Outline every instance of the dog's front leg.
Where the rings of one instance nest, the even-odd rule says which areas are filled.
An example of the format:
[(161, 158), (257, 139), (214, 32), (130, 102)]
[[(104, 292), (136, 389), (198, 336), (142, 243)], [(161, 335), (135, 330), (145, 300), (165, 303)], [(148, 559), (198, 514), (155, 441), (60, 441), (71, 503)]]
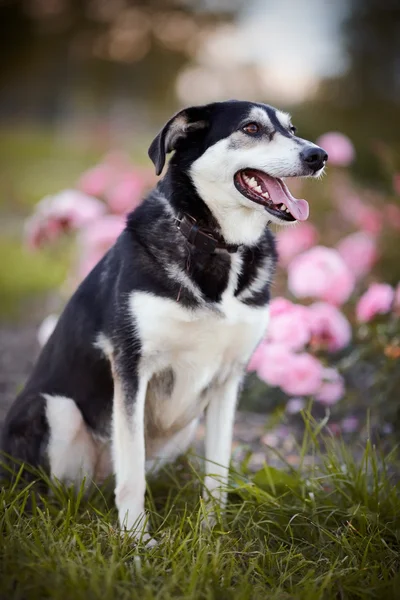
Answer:
[(206, 436), (205, 440), (206, 464), (205, 488), (203, 494), (206, 505), (207, 514), (205, 522), (211, 525), (215, 522), (215, 513), (216, 505), (221, 508), (225, 507), (227, 496), (226, 488), (228, 480), (234, 420), (239, 387), (242, 377), (230, 378), (224, 385), (213, 390), (213, 394), (208, 405), (206, 415)]
[[(144, 508), (144, 501), (146, 484), (145, 477), (145, 447), (144, 412), (147, 384), (147, 378), (140, 374), (129, 372), (129, 377), (121, 365), (116, 364), (113, 369), (114, 383), (113, 416), (113, 454), (116, 483), (115, 494), (121, 528), (132, 532), (135, 537), (140, 538), (146, 526), (146, 520)], [(143, 539), (148, 540), (148, 536), (145, 532)]]

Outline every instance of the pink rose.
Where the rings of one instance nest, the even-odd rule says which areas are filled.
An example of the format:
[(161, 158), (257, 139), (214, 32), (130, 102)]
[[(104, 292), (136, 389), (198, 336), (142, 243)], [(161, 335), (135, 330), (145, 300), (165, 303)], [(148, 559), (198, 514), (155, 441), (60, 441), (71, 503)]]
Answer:
[(319, 137), (316, 143), (326, 151), (329, 157), (329, 164), (335, 166), (347, 166), (352, 163), (355, 157), (355, 152), (354, 147), (350, 139), (345, 135), (339, 132), (328, 132)]
[(348, 433), (352, 433), (356, 432), (360, 424), (359, 420), (357, 417), (353, 416), (348, 416), (350, 417), (347, 417), (341, 421), (341, 428), (343, 432)]
[(291, 262), (288, 268), (288, 286), (290, 291), (296, 296), (300, 298), (311, 297), (316, 297), (336, 305), (340, 305), (348, 299), (354, 288), (354, 277), (346, 264), (336, 250), (322, 246), (316, 246), (297, 257)]
[(288, 414), (296, 414), (298, 413), (305, 408), (306, 404), (305, 400), (302, 398), (292, 398), (290, 399), (289, 399), (286, 405), (285, 409)]
[(126, 221), (125, 217), (117, 215), (104, 215), (103, 217), (95, 221), (82, 230), (79, 240), (83, 249), (94, 250), (101, 249), (108, 250), (114, 243), (125, 227)]
[[(298, 350), (303, 348), (310, 338), (310, 330), (307, 320), (307, 310), (305, 307), (291, 303), (287, 301), (283, 301), (279, 298), (271, 302), (271, 319), (268, 328), (266, 337), (267, 341), (275, 344), (281, 344), (292, 350)], [(279, 312), (276, 310), (279, 306)]]
[(113, 213), (123, 214), (132, 210), (141, 202), (143, 193), (145, 186), (145, 181), (137, 172), (132, 171), (124, 173), (115, 184), (109, 190), (106, 195), (106, 199)]
[(118, 215), (105, 215), (82, 230), (78, 239), (80, 246), (80, 262), (78, 268), (79, 277), (84, 278), (101, 259), (108, 250), (109, 250), (125, 227), (125, 218)]
[(313, 347), (326, 349), (332, 352), (345, 348), (350, 342), (352, 333), (350, 324), (344, 315), (334, 306), (330, 304), (322, 302), (317, 302), (308, 307), (308, 320), (311, 333), (311, 342)]
[(356, 314), (358, 322), (370, 322), (377, 314), (384, 314), (389, 312), (393, 303), (395, 295), (394, 289), (388, 284), (373, 283), (361, 297), (358, 302), (356, 308)]
[(344, 381), (340, 374), (333, 368), (324, 368), (322, 374), (323, 380), (322, 384), (315, 397), (318, 401), (327, 406), (334, 404), (344, 396)]
[(322, 380), (322, 373), (323, 369), (321, 363), (311, 355), (307, 353), (292, 354), (287, 357), (284, 367), (284, 376), (280, 381), (280, 386), (283, 391), (289, 395), (293, 395), (300, 396), (314, 394), (320, 389)]
[(100, 164), (84, 172), (80, 178), (77, 185), (79, 189), (85, 193), (93, 196), (102, 197), (104, 196), (108, 188), (113, 182), (115, 175), (114, 169), (109, 164)]
[(280, 386), (284, 381), (287, 376), (287, 363), (293, 356), (286, 346), (279, 344), (272, 344), (264, 343), (260, 351), (259, 362), (257, 368), (257, 373), (260, 379), (272, 386)]
[(383, 224), (383, 220), (381, 211), (369, 205), (367, 205), (357, 196), (351, 195), (347, 195), (344, 197), (340, 197), (336, 202), (341, 213), (344, 218), (355, 225), (355, 226), (372, 235), (377, 235), (381, 231)]
[(376, 244), (374, 237), (364, 232), (357, 232), (342, 239), (337, 246), (337, 250), (352, 272), (356, 279), (361, 278), (369, 272), (376, 261), (378, 256)]
[(281, 297), (276, 297), (271, 300), (269, 307), (270, 313), (270, 317), (272, 318), (285, 313), (290, 310), (293, 305), (293, 303), (285, 298)]
[(26, 221), (25, 234), (28, 245), (33, 248), (38, 248), (44, 243), (53, 241), (63, 233), (79, 229), (94, 221), (104, 214), (105, 210), (105, 205), (98, 200), (79, 191), (70, 189), (63, 191), (53, 196), (48, 196), (44, 198), (36, 205), (34, 214)]
[(286, 265), (297, 255), (315, 245), (317, 238), (317, 232), (314, 226), (308, 223), (302, 223), (295, 227), (282, 230), (277, 234), (278, 250), (279, 261), (282, 265)]
[(247, 366), (247, 370), (248, 372), (257, 371), (264, 357), (264, 347), (266, 343), (265, 340), (262, 340), (253, 353)]

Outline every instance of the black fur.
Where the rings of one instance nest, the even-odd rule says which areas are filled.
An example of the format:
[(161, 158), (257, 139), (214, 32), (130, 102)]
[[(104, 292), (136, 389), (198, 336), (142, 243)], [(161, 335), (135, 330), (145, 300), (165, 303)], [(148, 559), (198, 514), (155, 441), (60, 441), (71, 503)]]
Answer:
[[(101, 332), (110, 339), (115, 349), (114, 362), (133, 398), (137, 385), (137, 365), (141, 350), (140, 340), (132, 326), (132, 318), (127, 305), (129, 294), (135, 290), (141, 290), (179, 302), (182, 306), (194, 308), (202, 303), (216, 308), (227, 285), (232, 256), (226, 251), (217, 251), (213, 254), (203, 254), (191, 246), (177, 228), (176, 217), (183, 212), (190, 214), (203, 226), (218, 231), (219, 225), (195, 189), (188, 174), (189, 167), (208, 147), (232, 133), (242, 121), (251, 104), (232, 101), (190, 109), (178, 114), (187, 120), (187, 127), (175, 133), (167, 149), (164, 144), (174, 120), (170, 121), (151, 145), (149, 152), (158, 173), (163, 169), (166, 152), (175, 150), (164, 178), (137, 209), (128, 216), (126, 228), (111, 249), (82, 283), (68, 303), (52, 335), (43, 349), (38, 361), (24, 388), (9, 411), (4, 427), (2, 447), (5, 452), (26, 463), (46, 466), (46, 447), (48, 431), (43, 394), (66, 396), (76, 402), (89, 429), (104, 437), (109, 437), (113, 394), (113, 377), (109, 361), (95, 342)], [(277, 258), (272, 234), (266, 229), (255, 247), (243, 248), (244, 266), (235, 292), (237, 296), (248, 288), (265, 266), (266, 257), (270, 258), (270, 277)], [(202, 291), (201, 300), (178, 282), (170, 271), (171, 266), (184, 271)], [(269, 276), (264, 289), (246, 298), (245, 304), (263, 307), (269, 300)], [(160, 378), (170, 390), (173, 386), (173, 375)]]

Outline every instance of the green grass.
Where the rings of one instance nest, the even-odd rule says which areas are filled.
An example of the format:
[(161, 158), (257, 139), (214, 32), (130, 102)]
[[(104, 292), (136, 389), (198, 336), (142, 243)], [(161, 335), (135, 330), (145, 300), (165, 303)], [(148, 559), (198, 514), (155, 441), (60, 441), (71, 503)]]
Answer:
[(24, 214), (32, 209), (33, 205), (45, 195), (55, 193), (65, 188), (73, 187), (82, 172), (97, 161), (101, 154), (92, 141), (70, 140), (51, 131), (30, 129), (21, 127), (14, 130), (0, 129), (0, 181), (1, 185), (0, 202), (0, 207), (9, 211), (18, 211)]
[[(116, 149), (106, 140), (100, 140), (92, 133), (63, 132), (42, 128), (34, 128), (26, 124), (19, 127), (0, 128), (0, 209), (23, 214), (30, 212), (36, 202), (44, 196), (56, 193), (63, 189), (74, 187), (82, 173), (88, 168), (94, 166), (108, 151)], [(142, 135), (133, 135), (129, 144), (120, 142), (117, 149), (127, 151), (135, 163), (150, 167), (150, 163), (146, 152), (150, 139)]]
[(212, 531), (203, 529), (200, 521), (205, 508), (200, 500), (201, 478), (197, 469), (198, 461), (189, 459), (169, 468), (150, 484), (147, 502), (152, 534), (160, 543), (150, 550), (141, 544), (135, 546), (127, 535), (123, 536), (117, 530), (117, 516), (111, 488), (93, 489), (88, 498), (59, 486), (53, 486), (53, 495), (33, 504), (30, 514), (23, 510), (30, 493), (29, 489), (7, 488), (1, 492), (1, 563), (0, 598), (111, 599), (236, 599), (267, 598), (283, 600), (398, 598), (400, 555), (400, 494), (392, 479), (398, 468), (394, 452), (383, 460), (368, 442), (361, 461), (357, 465), (343, 444), (325, 438), (323, 454), (315, 434), (308, 425), (300, 455), (315, 455), (315, 464), (307, 471), (289, 469), (282, 471), (266, 467), (254, 476), (247, 473), (244, 463), (240, 473), (232, 473), (229, 502), (225, 517)]
[(20, 239), (10, 236), (0, 238), (0, 318), (17, 317), (22, 307), (23, 301), (42, 294), (59, 286), (65, 278), (67, 273), (71, 251), (65, 244), (55, 252), (53, 248), (34, 253), (23, 247)]

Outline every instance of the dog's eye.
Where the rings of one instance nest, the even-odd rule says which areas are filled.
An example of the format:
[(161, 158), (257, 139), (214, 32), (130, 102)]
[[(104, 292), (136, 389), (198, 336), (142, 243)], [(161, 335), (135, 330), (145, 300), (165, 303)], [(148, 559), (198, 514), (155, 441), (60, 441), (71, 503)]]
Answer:
[(291, 125), (290, 125), (289, 129), (292, 134), (295, 134), (297, 132), (297, 128), (295, 126)]
[(253, 122), (251, 123), (249, 123), (242, 128), (242, 130), (246, 133), (250, 135), (255, 135), (259, 133), (260, 129), (259, 125), (257, 123)]

